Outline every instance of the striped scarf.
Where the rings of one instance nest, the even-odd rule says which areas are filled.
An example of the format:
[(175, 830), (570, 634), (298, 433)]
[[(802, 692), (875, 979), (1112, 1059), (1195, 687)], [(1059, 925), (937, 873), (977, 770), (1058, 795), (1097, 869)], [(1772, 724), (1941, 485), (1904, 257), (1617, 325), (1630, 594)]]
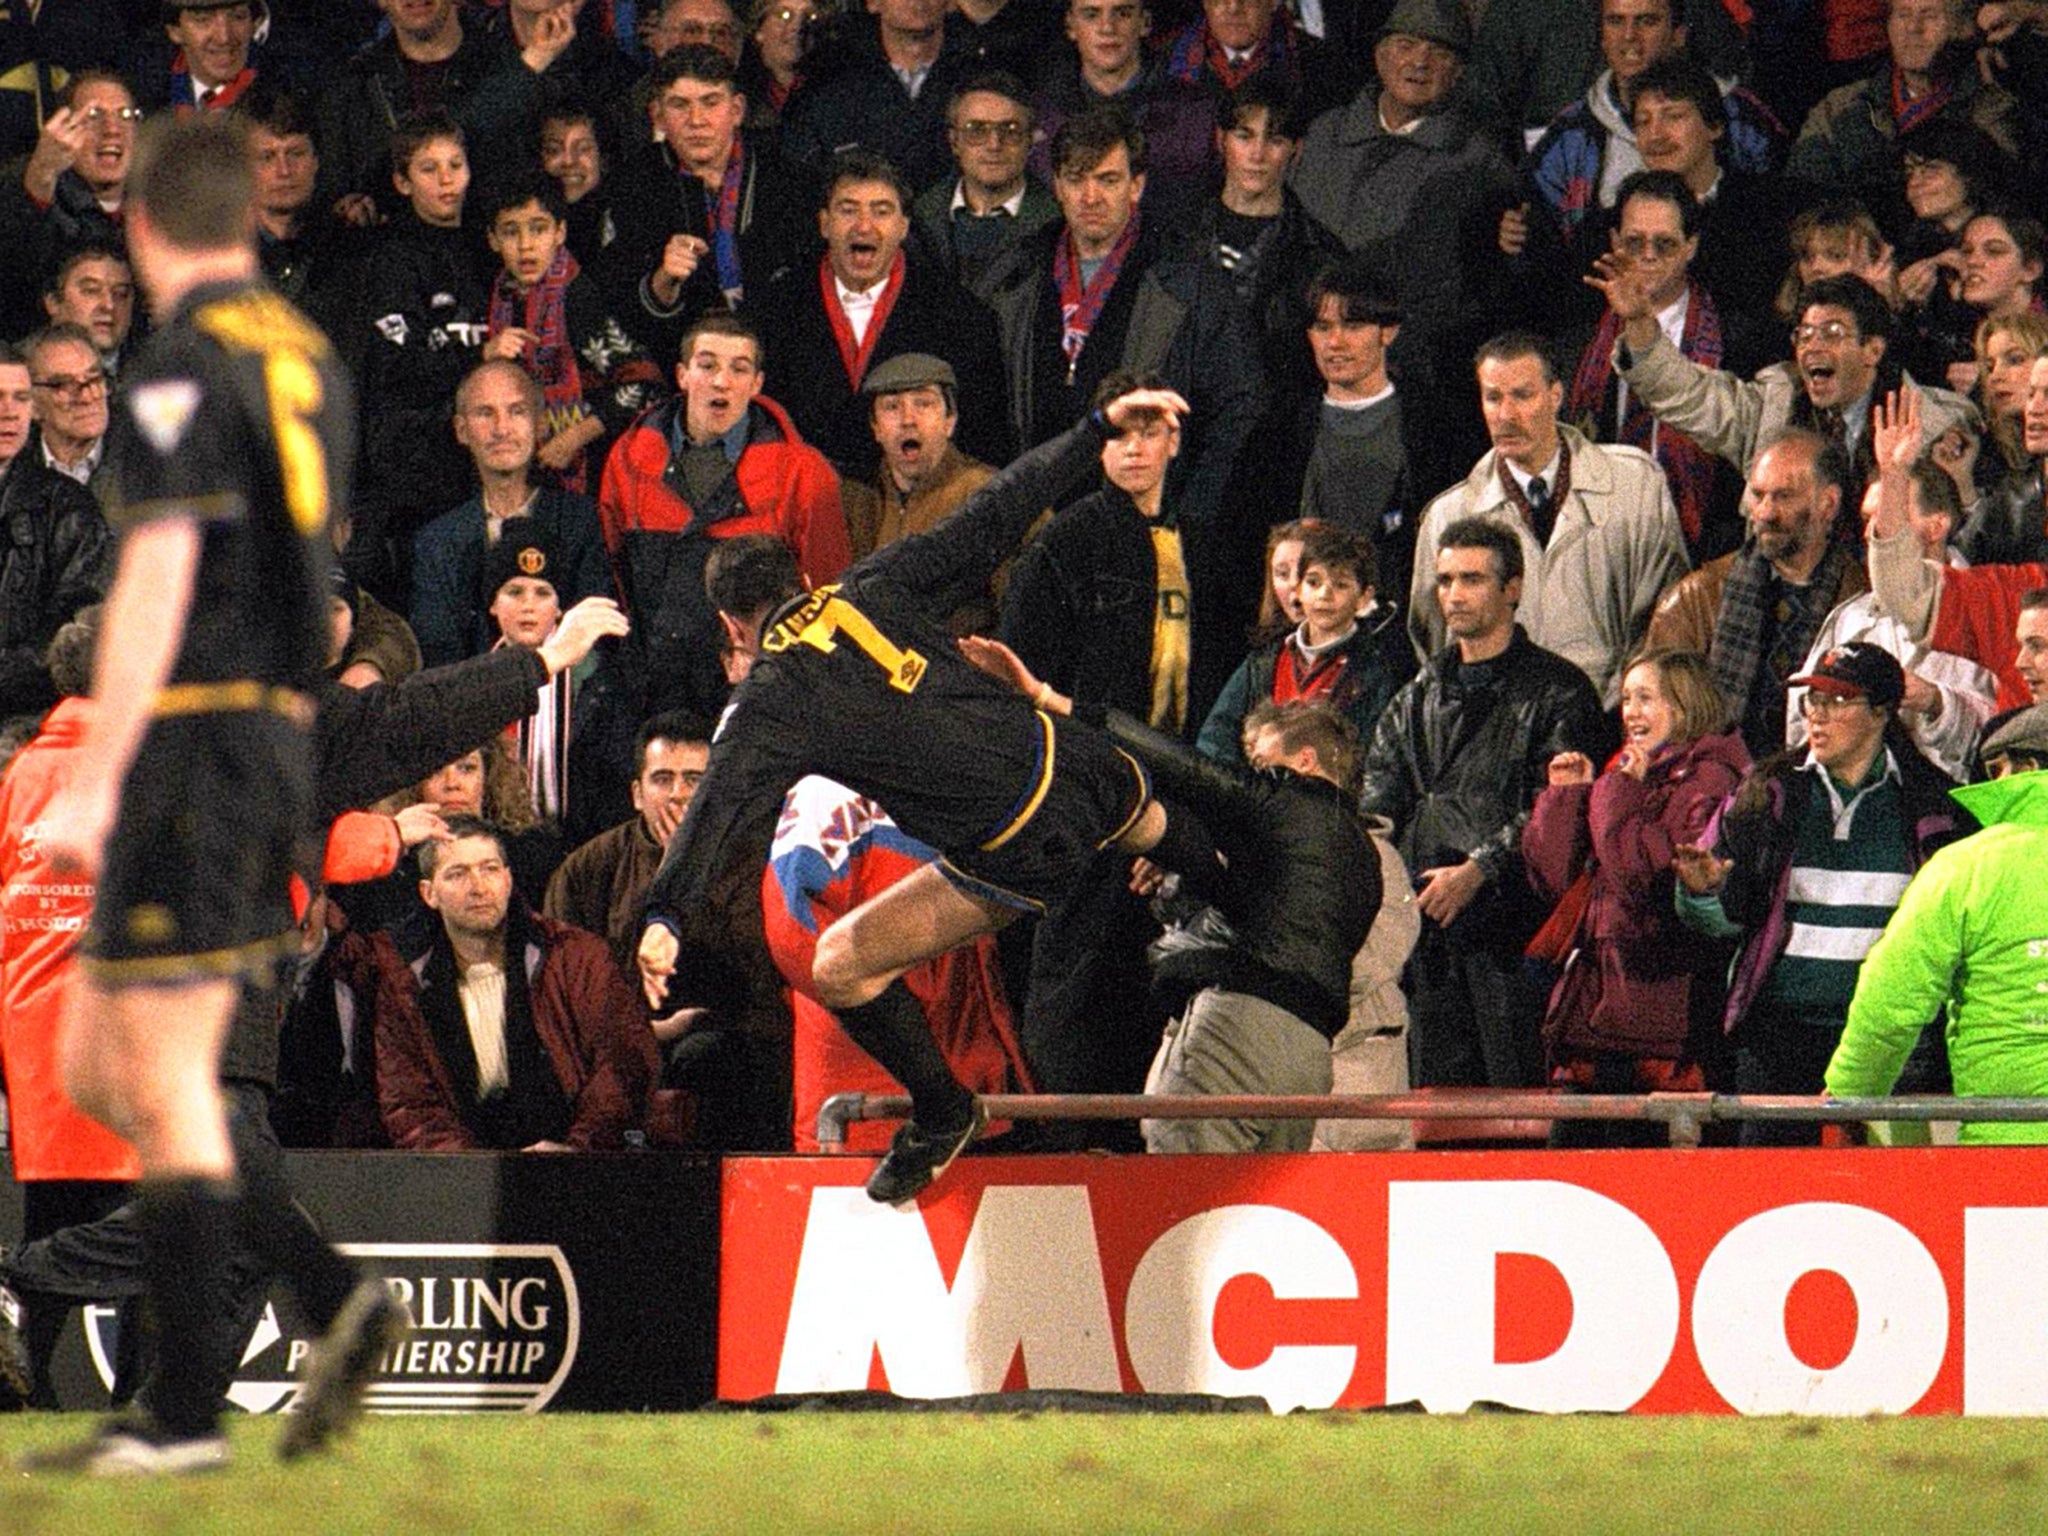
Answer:
[[(522, 367), (538, 381), (544, 400), (538, 440), (544, 442), (592, 414), (585, 400), (579, 363), (568, 325), (566, 293), (579, 272), (579, 265), (565, 244), (557, 253), (549, 268), (530, 290), (521, 290), (511, 273), (502, 269), (493, 285), (488, 318), (488, 334), (493, 337), (510, 328), (524, 328), (539, 338), (520, 359)], [(587, 484), (587, 452), (557, 476), (563, 488), (582, 494)]]
[(1935, 116), (1947, 106), (1954, 96), (1955, 87), (1952, 80), (1944, 80), (1922, 96), (1909, 99), (1906, 94), (1903, 71), (1894, 64), (1890, 79), (1890, 104), (1897, 135), (1902, 136)]
[(1083, 285), (1080, 263), (1070, 231), (1059, 241), (1054, 255), (1053, 274), (1058, 293), (1062, 323), (1061, 347), (1070, 365), (1069, 379), (1090, 334), (1116, 284), (1122, 265), (1137, 241), (1141, 214), (1135, 208), (1125, 228), (1102, 262), (1093, 280)]
[(1779, 686), (1809, 651), (1842, 583), (1849, 557), (1841, 540), (1835, 539), (1810, 577), (1803, 604), (1781, 599), (1774, 614), (1766, 609), (1773, 579), (1773, 567), (1750, 540), (1734, 555), (1726, 578), (1709, 657), (1711, 673), (1737, 721), (1745, 720), (1753, 691), (1764, 682), (1762, 672), (1778, 658), (1792, 658), (1774, 680)]
[(719, 286), (730, 304), (737, 306), (743, 297), (744, 287), (739, 244), (739, 213), (745, 164), (742, 134), (736, 130), (717, 198), (709, 210), (710, 237)]
[[(1628, 410), (1617, 431), (1610, 438), (1604, 417), (1608, 392), (1613, 385), (1613, 356), (1622, 326), (1611, 309), (1607, 311), (1579, 363), (1567, 405), (1567, 417), (1594, 441), (1611, 441), (1644, 450), (1655, 456), (1670, 485), (1688, 547), (1696, 548), (1711, 498), (1716, 472), (1716, 459), (1684, 434), (1658, 423), (1636, 390), (1629, 391)], [(1688, 286), (1688, 303), (1679, 347), (1682, 355), (1704, 369), (1719, 370), (1724, 356), (1724, 338), (1717, 309), (1703, 285), (1693, 279)]]

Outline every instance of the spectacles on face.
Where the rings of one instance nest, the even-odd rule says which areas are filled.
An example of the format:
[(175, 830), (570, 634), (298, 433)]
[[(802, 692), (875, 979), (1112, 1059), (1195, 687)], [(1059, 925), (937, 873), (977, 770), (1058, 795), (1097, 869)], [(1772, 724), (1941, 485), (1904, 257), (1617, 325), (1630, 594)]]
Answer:
[(1638, 234), (1622, 236), (1619, 243), (1624, 254), (1639, 259), (1647, 255), (1663, 260), (1675, 255), (1683, 248), (1683, 239), (1666, 235), (1649, 236)]
[(992, 142), (1010, 145), (1021, 143), (1025, 140), (1028, 130), (1026, 124), (1017, 120), (992, 121), (980, 120), (969, 120), (955, 125), (954, 132), (962, 142), (971, 145), (984, 145)]
[(140, 107), (129, 106), (120, 108), (90, 107), (81, 114), (84, 120), (91, 128), (98, 128), (113, 122), (136, 124), (142, 120), (144, 113)]
[(1801, 712), (1810, 719), (1831, 718), (1869, 705), (1868, 699), (1860, 696), (1851, 698), (1832, 695), (1820, 694), (1809, 691), (1801, 703)]
[(809, 27), (818, 19), (814, 10), (783, 6), (766, 13), (764, 20), (774, 21), (786, 26)]
[(1818, 324), (1801, 324), (1792, 329), (1790, 337), (1794, 346), (1802, 346), (1817, 340), (1833, 344), (1856, 339), (1855, 329), (1843, 321), (1832, 320)]
[(673, 24), (670, 32), (680, 43), (695, 43), (704, 42), (729, 44), (737, 41), (740, 35), (737, 29), (728, 23), (721, 22), (715, 23), (684, 21)]
[(106, 374), (97, 372), (79, 377), (55, 376), (30, 380), (33, 388), (55, 394), (66, 399), (83, 399), (98, 394), (106, 387)]

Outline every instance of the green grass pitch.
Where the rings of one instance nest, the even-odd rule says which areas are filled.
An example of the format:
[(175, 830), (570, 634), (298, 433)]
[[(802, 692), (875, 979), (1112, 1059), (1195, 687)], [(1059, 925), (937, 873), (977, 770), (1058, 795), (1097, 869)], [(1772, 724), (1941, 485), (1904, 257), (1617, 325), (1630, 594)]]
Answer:
[(821, 1414), (372, 1419), (333, 1456), (285, 1468), (272, 1459), (276, 1422), (234, 1422), (235, 1465), (218, 1475), (139, 1485), (30, 1478), (12, 1469), (14, 1457), (89, 1429), (87, 1416), (25, 1415), (0, 1421), (0, 1531), (12, 1536), (275, 1532), (613, 1536), (641, 1532), (1217, 1533), (1422, 1531), (1573, 1532), (2039, 1531), (2048, 1525), (2048, 1429), (2037, 1422), (1943, 1418), (1854, 1421), (1485, 1416), (1442, 1418), (1337, 1413), (1291, 1417), (839, 1415)]

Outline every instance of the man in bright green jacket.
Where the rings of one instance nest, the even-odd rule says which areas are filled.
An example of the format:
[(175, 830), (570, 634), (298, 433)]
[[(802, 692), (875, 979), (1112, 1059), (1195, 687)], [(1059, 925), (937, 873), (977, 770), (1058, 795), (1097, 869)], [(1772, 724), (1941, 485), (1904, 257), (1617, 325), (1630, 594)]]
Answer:
[[(1841, 1041), (1826, 1072), (1826, 1089), (1839, 1098), (1888, 1093), (1924, 1024), (1946, 1006), (1946, 1036), (1955, 1091), (1960, 1096), (2048, 1096), (2048, 884), (2040, 876), (2048, 861), (2048, 703), (2021, 710), (1987, 736), (1981, 753), (1994, 778), (1952, 791), (1984, 829), (1933, 854), (1916, 874), (1884, 932), (1863, 963)], [(1964, 1123), (1960, 1139), (1972, 1142), (2048, 1142), (2048, 1123)]]

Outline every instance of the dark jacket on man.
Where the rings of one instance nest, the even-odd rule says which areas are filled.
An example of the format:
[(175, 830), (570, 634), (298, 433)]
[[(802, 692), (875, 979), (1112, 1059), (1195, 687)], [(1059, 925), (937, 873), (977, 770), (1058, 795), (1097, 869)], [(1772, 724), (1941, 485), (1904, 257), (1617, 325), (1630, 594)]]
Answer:
[[(683, 233), (710, 239), (707, 189), (698, 177), (680, 169), (670, 147), (653, 143), (634, 153), (600, 191), (607, 195), (615, 237), (594, 260), (615, 315), (640, 338), (667, 374), (673, 367), (684, 329), (701, 313), (726, 306), (714, 259), (707, 253), (673, 305), (661, 305), (646, 281), (660, 265), (670, 236)], [(815, 249), (817, 200), (814, 177), (785, 159), (771, 131), (747, 129), (743, 136), (737, 215), (739, 257), (743, 291), (758, 292)]]
[[(493, 595), (480, 591), (487, 545), (484, 509), (479, 495), (432, 520), (415, 539), (412, 578), (411, 624), (426, 666), (444, 665), (489, 649), (497, 635), (487, 612)], [(612, 582), (594, 502), (575, 493), (545, 485), (538, 488), (527, 522), (520, 524), (551, 551), (560, 573), (551, 577), (563, 612), (587, 597), (611, 594)]]
[(1052, 275), (1056, 242), (1067, 238), (1063, 221), (1013, 249), (986, 277), (983, 290), (999, 326), (1011, 416), (1020, 443), (1035, 446), (1083, 417), (1100, 382), (1118, 368), (1157, 373), (1191, 403), (1169, 491), (1184, 520), (1204, 527), (1223, 515), (1230, 475), (1258, 420), (1264, 386), (1254, 334), (1224, 275), (1190, 254), (1172, 252), (1151, 225), (1143, 227), (1077, 361), (1071, 367), (1062, 349), (1059, 297)]
[(1262, 998), (1333, 1039), (1348, 1018), (1352, 962), (1382, 904), (1381, 871), (1367, 832), (1347, 792), (1325, 779), (1281, 769), (1259, 770), (1211, 759), (1148, 728), (1124, 713), (1110, 712), (1106, 723), (1111, 736), (1141, 759), (1164, 798), (1193, 812), (1226, 860), (1210, 870), (1180, 871), (1197, 893), (1205, 896), (1227, 917), (1234, 937), (1226, 948), (1209, 952), (1202, 974), (1181, 978)]
[(531, 136), (525, 130), (545, 98), (540, 77), (526, 67), (517, 50), (466, 16), (461, 44), (441, 68), (438, 96), (433, 103), (416, 102), (410, 68), (389, 32), (340, 65), (317, 104), (316, 141), (320, 148), (321, 170), (315, 205), (327, 207), (346, 194), (367, 192), (390, 210), (399, 206), (391, 180), (390, 139), (398, 120), (425, 104), (449, 110), (464, 129), (469, 159), (480, 183), (529, 151)]
[(39, 464), (33, 444), (26, 446), (0, 479), (0, 718), (43, 712), (57, 700), (42, 654), (57, 630), (82, 608), (101, 599), (112, 573), (112, 538), (92, 493), (76, 482)]
[(1367, 752), (1360, 806), (1393, 822), (1395, 844), (1412, 872), (1474, 860), (1488, 877), (1486, 889), (1451, 926), (1490, 948), (1525, 943), (1536, 916), (1520, 863), (1519, 842), (1552, 756), (1569, 750), (1595, 755), (1607, 733), (1598, 698), (1581, 669), (1532, 643), (1518, 624), (1507, 651), (1487, 662), (1466, 664), (1454, 643), (1435, 654), (1385, 708)]
[[(848, 480), (872, 476), (880, 460), (871, 425), (870, 403), (844, 365), (826, 307), (834, 279), (823, 259), (795, 264), (753, 296), (745, 308), (761, 327), (769, 387), (807, 440)], [(993, 321), (985, 305), (969, 295), (939, 268), (906, 252), (904, 278), (891, 311), (875, 333), (866, 366), (869, 372), (890, 358), (915, 352), (937, 356), (951, 364), (958, 380), (956, 444), (972, 458), (1003, 465), (1016, 455), (1016, 442), (1005, 405), (1005, 379)]]
[(1973, 565), (2048, 562), (2048, 489), (2041, 462), (2036, 459), (2014, 470), (1981, 497), (1953, 539), (1955, 549)]

